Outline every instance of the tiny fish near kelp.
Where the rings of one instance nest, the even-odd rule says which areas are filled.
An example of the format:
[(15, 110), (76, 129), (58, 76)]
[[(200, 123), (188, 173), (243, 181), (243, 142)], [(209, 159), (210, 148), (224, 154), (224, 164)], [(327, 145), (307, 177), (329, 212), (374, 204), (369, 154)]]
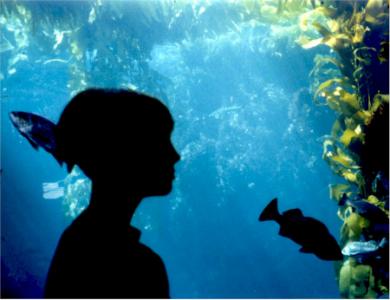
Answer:
[(329, 232), (326, 226), (321, 222), (313, 218), (304, 216), (300, 209), (291, 209), (286, 211), (281, 214), (278, 212), (277, 199), (275, 198), (268, 204), (259, 217), (259, 221), (267, 221), (272, 220), (277, 222), (280, 226), (279, 234), (292, 240), (296, 243), (302, 246), (299, 252), (308, 253), (313, 253), (319, 258), (325, 260), (342, 260), (343, 258), (340, 248), (337, 242)]
[(353, 212), (355, 212), (369, 220), (373, 220), (377, 223), (388, 223), (389, 219), (387, 215), (381, 209), (367, 201), (364, 200), (357, 197), (355, 199), (351, 199), (346, 196), (346, 194), (344, 194), (342, 198), (339, 202), (339, 206), (342, 206), (347, 205), (351, 207), (352, 207)]
[(353, 256), (372, 253), (384, 247), (386, 243), (386, 239), (384, 237), (380, 243), (378, 243), (374, 240), (366, 241), (354, 241), (348, 242), (344, 248), (342, 250), (342, 254), (346, 256)]

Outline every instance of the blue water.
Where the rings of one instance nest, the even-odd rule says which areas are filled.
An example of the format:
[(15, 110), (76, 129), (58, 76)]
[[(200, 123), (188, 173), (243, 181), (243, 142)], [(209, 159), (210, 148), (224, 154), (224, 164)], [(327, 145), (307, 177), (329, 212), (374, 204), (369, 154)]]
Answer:
[[(336, 116), (327, 107), (315, 105), (312, 100), (310, 73), (315, 55), (327, 53), (327, 49), (304, 50), (294, 43), (295, 36), (288, 29), (294, 22), (280, 24), (250, 23), (240, 17), (240, 6), (221, 1), (212, 5), (207, 2), (191, 3), (175, 6), (175, 1), (138, 1), (106, 2), (82, 2), (6, 2), (12, 8), (22, 4), (32, 12), (32, 18), (19, 25), (19, 37), (25, 35), (29, 43), (23, 44), (9, 25), (1, 34), (14, 48), (1, 52), (1, 169), (1, 266), (2, 292), (18, 297), (41, 297), (47, 269), (61, 233), (71, 221), (61, 199), (43, 199), (42, 183), (62, 180), (68, 175), (47, 152), (34, 150), (13, 127), (8, 118), (9, 111), (29, 111), (57, 121), (62, 110), (77, 88), (81, 89), (80, 78), (73, 70), (74, 65), (85, 74), (85, 87), (131, 87), (159, 98), (170, 108), (175, 120), (174, 143), (183, 160), (176, 165), (176, 179), (170, 196), (144, 199), (132, 223), (142, 231), (141, 240), (161, 256), (167, 268), (172, 298), (335, 298), (339, 296), (333, 263), (319, 260), (315, 255), (299, 253), (299, 245), (278, 235), (278, 225), (272, 222), (258, 223), (258, 214), (272, 198), (278, 197), (281, 210), (299, 207), (303, 213), (323, 221), (337, 239), (341, 222), (336, 215), (337, 205), (329, 199), (328, 184), (338, 181), (322, 158), (321, 136), (329, 133)], [(65, 31), (71, 22), (76, 34), (64, 33), (63, 40), (57, 45), (54, 29)], [(82, 58), (78, 59), (71, 49), (72, 38), (77, 40)], [(23, 16), (7, 16), (7, 24), (18, 24), (15, 20)], [(11, 60), (20, 54), (25, 55), (13, 65)], [(70, 83), (73, 77), (80, 84)], [(97, 11), (94, 21), (92, 8)]]

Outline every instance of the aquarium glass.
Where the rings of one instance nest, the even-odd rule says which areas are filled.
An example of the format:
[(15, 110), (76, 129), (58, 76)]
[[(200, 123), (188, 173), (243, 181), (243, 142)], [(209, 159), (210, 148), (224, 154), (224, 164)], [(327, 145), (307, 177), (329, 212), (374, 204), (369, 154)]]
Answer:
[[(88, 204), (91, 183), (78, 167), (70, 173), (42, 148), (36, 151), (11, 123), (9, 113), (13, 111), (31, 112), (56, 122), (66, 104), (77, 93), (89, 87), (124, 88), (152, 95), (165, 103), (172, 113), (175, 123), (172, 140), (182, 159), (175, 166), (176, 178), (169, 196), (144, 198), (131, 223), (142, 231), (141, 241), (161, 256), (168, 272), (171, 298), (339, 298), (339, 290), (334, 263), (299, 251), (300, 246), (278, 234), (279, 226), (274, 222), (258, 222), (259, 214), (273, 198), (278, 197), (280, 211), (299, 207), (305, 215), (318, 219), (326, 225), (333, 236), (338, 240), (342, 223), (337, 214), (337, 203), (329, 199), (329, 184), (344, 182), (331, 169), (323, 157), (324, 136), (328, 135), (338, 114), (327, 106), (314, 101), (315, 87), (321, 77), (312, 72), (316, 58), (326, 55), (336, 56), (328, 46), (302, 47), (302, 15), (320, 5), (320, 1), (162, 0), (10, 1), (1, 1), (0, 21), (1, 33), (1, 285), (3, 297), (41, 298), (49, 265), (62, 232)], [(306, 28), (313, 39), (322, 37), (315, 28)], [(327, 75), (340, 72), (335, 68), (329, 68)], [(291, 3), (288, 7), (281, 7), (282, 2)]]

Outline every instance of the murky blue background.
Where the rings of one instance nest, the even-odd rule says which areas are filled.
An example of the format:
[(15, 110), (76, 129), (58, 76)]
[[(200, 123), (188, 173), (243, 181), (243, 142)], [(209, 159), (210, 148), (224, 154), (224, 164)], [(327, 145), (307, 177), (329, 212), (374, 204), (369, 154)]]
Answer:
[[(324, 222), (337, 239), (341, 223), (336, 216), (336, 204), (329, 199), (328, 184), (338, 181), (322, 158), (321, 137), (329, 132), (335, 116), (328, 108), (313, 104), (309, 77), (315, 54), (326, 53), (327, 49), (304, 50), (294, 43), (294, 28), (288, 23), (277, 24), (255, 23), (242, 19), (240, 7), (222, 1), (211, 4), (206, 1), (179, 5), (174, 1), (133, 1), (111, 2), (25, 2), (37, 23), (26, 33), (29, 43), (20, 47), (11, 24), (24, 28), (8, 15), (6, 30), (0, 34), (15, 48), (1, 52), (1, 181), (1, 264), (2, 292), (15, 297), (41, 297), (46, 273), (60, 235), (72, 219), (66, 216), (62, 199), (43, 199), (41, 184), (65, 179), (67, 173), (50, 155), (41, 150), (35, 151), (11, 125), (8, 115), (10, 111), (24, 111), (36, 113), (55, 121), (70, 98), (77, 84), (69, 85), (70, 80), (77, 77), (72, 66), (76, 66), (86, 75), (85, 86), (110, 87), (130, 86), (159, 98), (167, 104), (176, 120), (173, 141), (182, 157), (176, 168), (176, 179), (170, 196), (145, 199), (137, 211), (132, 224), (142, 230), (142, 241), (161, 255), (168, 272), (172, 297), (197, 298), (335, 298), (339, 296), (333, 263), (320, 260), (313, 255), (300, 253), (298, 245), (278, 235), (278, 225), (272, 222), (258, 223), (258, 214), (273, 197), (278, 197), (281, 211), (299, 206), (303, 212)], [(66, 21), (75, 25), (81, 59), (71, 52), (72, 34), (65, 33), (62, 42), (57, 45), (54, 29), (66, 31)], [(40, 24), (37, 16), (48, 19), (47, 25)], [(96, 7), (96, 19), (91, 22), (91, 10)], [(12, 64), (11, 60), (21, 54), (18, 61)]]

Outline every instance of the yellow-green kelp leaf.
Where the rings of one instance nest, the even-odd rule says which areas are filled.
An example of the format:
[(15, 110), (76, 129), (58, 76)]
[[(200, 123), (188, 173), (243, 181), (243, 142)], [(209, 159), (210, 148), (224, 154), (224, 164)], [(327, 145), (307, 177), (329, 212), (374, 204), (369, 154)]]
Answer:
[(309, 39), (309, 38), (302, 36), (297, 40), (297, 42), (300, 46), (301, 45), (302, 48), (307, 50), (318, 46), (319, 45), (323, 43), (323, 37), (312, 40)]
[(356, 93), (350, 93), (345, 90), (350, 87), (354, 87), (349, 84), (348, 79), (343, 77), (344, 78), (336, 78), (330, 79), (320, 84), (315, 93), (314, 98), (315, 100), (320, 96), (326, 99), (327, 105), (332, 109), (339, 112), (344, 116), (349, 117), (355, 114), (356, 112), (361, 110), (360, 102)]
[(344, 194), (348, 196), (351, 194), (351, 186), (347, 184), (330, 184), (329, 187), (329, 194), (330, 198), (335, 200), (338, 202), (340, 201)]
[(309, 38), (305, 36), (301, 36), (296, 42), (303, 48), (307, 50), (316, 47), (321, 44), (326, 45), (335, 51), (341, 52), (339, 51), (349, 48), (351, 44), (351, 39), (345, 34), (331, 34), (327, 36), (315, 39), (309, 39)]
[(370, 104), (369, 111), (371, 112), (375, 112), (382, 103), (389, 103), (389, 95), (385, 94), (376, 94), (373, 99), (371, 106)]
[(371, 64), (371, 60), (373, 53), (376, 53), (376, 49), (372, 47), (368, 47), (364, 46), (365, 47), (360, 47), (353, 50), (354, 59), (358, 61), (360, 63), (364, 65), (369, 65)]
[(342, 67), (342, 65), (337, 59), (333, 57), (320, 55), (316, 55), (314, 59), (315, 66), (314, 67), (310, 74), (310, 75), (313, 74), (313, 70), (316, 69), (323, 67), (325, 65), (330, 64), (340, 68)]
[(364, 299), (376, 298), (377, 294), (375, 291), (376, 284), (375, 279), (371, 265), (362, 264), (358, 264), (355, 258), (349, 257), (343, 264), (340, 270), (339, 275), (339, 289), (341, 297), (350, 299), (357, 298), (366, 298)]
[(353, 29), (354, 33), (354, 34), (352, 38), (352, 43), (357, 44), (363, 42), (364, 36), (367, 31), (369, 31), (369, 28), (360, 24), (355, 24), (352, 29)]
[(358, 125), (355, 130), (347, 129), (344, 132), (340, 138), (340, 142), (344, 144), (347, 148), (349, 146), (352, 140), (357, 139), (363, 140), (363, 134), (360, 125)]
[(349, 36), (345, 34), (340, 33), (338, 34), (332, 34), (326, 37), (324, 37), (323, 43), (328, 46), (332, 49), (336, 51), (340, 51), (342, 49), (350, 47), (351, 43), (352, 42), (350, 37)]
[(384, 63), (389, 61), (389, 42), (388, 40), (386, 41), (382, 41), (380, 44), (380, 49), (378, 55), (378, 60), (381, 62), (379, 63)]
[(349, 239), (352, 240), (359, 240), (363, 230), (369, 228), (370, 224), (370, 221), (358, 214), (354, 212), (353, 212), (351, 207), (347, 207), (349, 208), (345, 210), (345, 214), (344, 221), (345, 219), (345, 224), (347, 227), (346, 233)]
[(350, 298), (375, 298), (377, 294), (374, 290), (375, 284), (375, 279), (373, 275), (372, 269), (373, 268), (369, 265), (360, 264), (352, 269), (352, 280), (350, 288)]
[[(361, 127), (357, 128), (360, 124), (361, 126), (361, 122), (357, 122), (353, 117), (353, 116), (349, 117), (345, 117), (343, 121), (346, 129), (356, 130), (356, 131), (359, 135), (362, 129)], [(342, 134), (344, 133), (343, 131)]]
[(365, 21), (371, 25), (372, 26), (378, 26), (384, 24), (389, 15), (388, 12), (388, 1), (386, 0), (368, 0), (367, 4), (365, 8)]
[(343, 114), (348, 116), (353, 114), (357, 111), (361, 109), (360, 104), (358, 100), (357, 94), (353, 93), (349, 93), (342, 89), (337, 93), (339, 93), (340, 105), (341, 111), (342, 109)]
[(330, 30), (323, 25), (318, 22), (313, 22), (312, 25), (323, 37), (327, 37), (331, 35), (333, 33)]
[(327, 25), (332, 33), (339, 32), (340, 30), (340, 25), (342, 25), (338, 21), (333, 19), (329, 19), (328, 21), (327, 19)]
[(316, 8), (316, 11), (320, 13), (329, 18), (333, 18), (338, 14), (337, 9), (335, 9), (329, 6), (320, 6)]
[(357, 185), (363, 190), (364, 184), (364, 179), (360, 172), (354, 172), (351, 170), (350, 170), (346, 169), (348, 170), (341, 171), (341, 175), (348, 181)]
[(354, 121), (360, 124), (368, 125), (372, 116), (372, 113), (368, 111), (364, 110), (359, 110), (351, 117)]
[(346, 80), (342, 78), (333, 78), (328, 80), (327, 80), (319, 85), (314, 95), (314, 99), (318, 98), (319, 95), (324, 96), (326, 95), (324, 94), (320, 94), (334, 85), (337, 84), (341, 85), (342, 84), (346, 83)]
[(334, 123), (332, 127), (331, 134), (333, 137), (337, 138), (342, 134), (343, 130), (340, 118), (338, 119), (334, 122)]
[[(358, 167), (355, 162), (351, 157), (347, 155), (339, 148), (337, 148), (337, 154), (334, 154), (329, 157), (331, 161), (335, 162), (349, 169), (359, 169), (359, 165)], [(352, 179), (348, 181), (352, 181), (355, 182)], [(344, 172), (348, 172), (348, 169), (347, 171)], [(351, 178), (353, 177), (348, 177)]]
[(351, 259), (352, 258), (348, 258), (344, 263), (339, 273), (339, 286), (340, 296), (344, 298), (349, 298), (349, 289), (351, 284), (352, 274), (352, 270), (353, 266), (350, 261)]
[(378, 207), (379, 208), (389, 217), (389, 212), (385, 207), (385, 203), (384, 201), (380, 201), (375, 195), (371, 195), (367, 197), (366, 201)]

